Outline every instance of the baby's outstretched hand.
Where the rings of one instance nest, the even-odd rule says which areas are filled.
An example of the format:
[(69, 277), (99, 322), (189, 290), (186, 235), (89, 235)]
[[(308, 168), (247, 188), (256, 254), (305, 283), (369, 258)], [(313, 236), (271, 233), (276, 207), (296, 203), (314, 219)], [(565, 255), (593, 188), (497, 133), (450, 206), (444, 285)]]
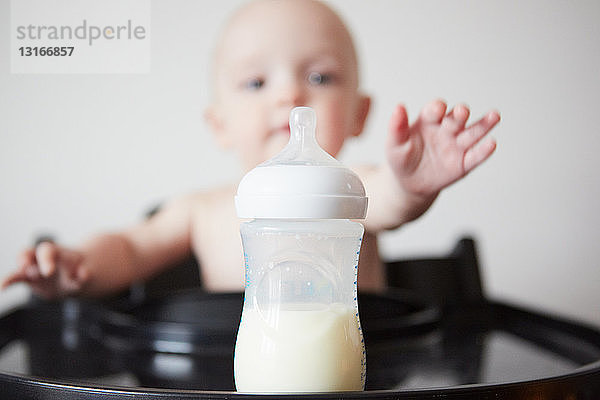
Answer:
[(3, 281), (1, 287), (4, 288), (18, 282), (28, 283), (36, 294), (49, 299), (66, 296), (78, 292), (88, 279), (88, 274), (86, 269), (82, 267), (83, 256), (78, 251), (67, 249), (51, 242), (42, 242), (34, 248), (27, 249), (21, 253), (19, 257), (17, 270)]
[(469, 126), (465, 126), (471, 112), (465, 105), (459, 105), (446, 114), (446, 103), (437, 99), (427, 105), (413, 125), (409, 126), (408, 116), (405, 107), (401, 105), (397, 106), (390, 121), (390, 129), (387, 146), (387, 155), (391, 168), (403, 189), (409, 193), (424, 197), (435, 196), (439, 191), (463, 177), (487, 159), (496, 149), (496, 141), (490, 137), (482, 140), (501, 118), (497, 112), (491, 111), (482, 118)]

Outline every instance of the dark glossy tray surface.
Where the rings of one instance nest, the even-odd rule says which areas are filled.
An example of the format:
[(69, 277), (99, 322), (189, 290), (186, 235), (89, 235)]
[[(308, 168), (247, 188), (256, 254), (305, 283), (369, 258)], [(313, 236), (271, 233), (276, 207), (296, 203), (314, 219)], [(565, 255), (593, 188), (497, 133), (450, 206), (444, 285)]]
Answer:
[[(115, 398), (129, 394), (159, 398), (223, 398), (242, 395), (229, 393), (233, 388), (233, 346), (242, 303), (242, 294), (207, 294), (200, 291), (188, 291), (140, 304), (133, 304), (125, 301), (103, 304), (69, 300), (53, 303), (35, 301), (5, 315), (0, 322), (0, 386), (7, 395), (23, 398)], [(440, 310), (422, 305), (406, 292), (395, 291), (383, 295), (361, 294), (359, 300), (361, 317), (367, 350), (367, 386), (365, 392), (312, 395), (308, 397), (337, 398), (451, 398), (525, 398), (525, 394), (546, 395), (555, 398), (595, 399), (600, 397), (600, 333), (596, 330), (571, 322), (545, 316), (499, 303), (485, 302), (456, 310)]]

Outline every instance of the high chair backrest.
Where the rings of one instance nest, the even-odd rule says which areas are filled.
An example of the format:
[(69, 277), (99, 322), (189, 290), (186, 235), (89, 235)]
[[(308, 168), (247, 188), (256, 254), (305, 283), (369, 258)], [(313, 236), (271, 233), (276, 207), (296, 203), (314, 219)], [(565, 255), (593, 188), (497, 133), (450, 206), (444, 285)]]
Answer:
[(456, 306), (470, 304), (481, 303), (484, 298), (475, 243), (472, 238), (466, 237), (459, 240), (454, 249), (444, 257), (429, 257), (409, 259), (390, 262), (386, 264), (387, 280), (389, 286), (410, 290), (427, 302), (431, 304), (442, 306)]

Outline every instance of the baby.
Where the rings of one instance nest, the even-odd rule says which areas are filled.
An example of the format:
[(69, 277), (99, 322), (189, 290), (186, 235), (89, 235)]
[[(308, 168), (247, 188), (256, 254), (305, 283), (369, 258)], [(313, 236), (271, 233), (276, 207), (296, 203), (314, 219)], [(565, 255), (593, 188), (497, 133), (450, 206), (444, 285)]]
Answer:
[[(288, 118), (291, 108), (302, 105), (314, 108), (318, 118), (317, 140), (326, 151), (336, 157), (347, 138), (361, 135), (370, 107), (370, 99), (359, 90), (357, 58), (351, 36), (341, 19), (326, 5), (312, 0), (259, 0), (245, 4), (228, 21), (217, 44), (214, 56), (213, 99), (205, 114), (219, 144), (235, 152), (247, 171), (282, 150), (289, 138)], [(244, 272), (238, 219), (234, 207), (235, 184), (189, 195), (169, 201), (156, 216), (121, 232), (98, 235), (74, 249), (47, 242), (22, 252), (18, 262), (19, 268), (4, 281), (3, 287), (19, 282), (27, 282), (39, 296), (50, 298), (72, 295), (100, 296), (126, 288), (133, 282), (148, 278), (193, 253), (200, 262), (202, 282), (208, 290), (219, 291), (243, 290)], [(495, 149), (495, 141), (486, 135), (500, 120), (499, 114), (493, 111), (466, 127), (470, 109), (461, 104), (448, 111), (445, 102), (437, 100), (425, 106), (414, 123), (410, 124), (405, 107), (398, 104), (391, 117), (386, 148), (387, 160), (381, 166), (366, 166), (354, 168), (364, 182), (369, 200), (369, 209), (364, 224), (366, 230), (359, 263), (359, 282), (361, 289), (378, 289), (384, 286), (382, 263), (378, 255), (376, 236), (383, 230), (396, 228), (418, 217), (428, 209), (442, 189), (463, 177), (489, 157)]]

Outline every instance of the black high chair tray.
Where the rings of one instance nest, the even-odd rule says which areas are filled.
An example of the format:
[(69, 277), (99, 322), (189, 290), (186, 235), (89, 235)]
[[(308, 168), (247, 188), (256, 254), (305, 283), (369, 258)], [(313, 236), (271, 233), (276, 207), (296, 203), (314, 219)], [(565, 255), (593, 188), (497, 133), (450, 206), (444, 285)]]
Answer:
[[(181, 399), (276, 398), (282, 395), (251, 395), (233, 392), (233, 347), (242, 304), (242, 293), (210, 294), (197, 290), (188, 290), (138, 304), (128, 302), (96, 303), (70, 299), (59, 302), (32, 301), (0, 317), (0, 394), (7, 399), (96, 399), (102, 398)], [(353, 399), (600, 399), (600, 331), (582, 325), (496, 302), (484, 301), (461, 307), (439, 308), (424, 305), (406, 291), (394, 290), (382, 295), (360, 293), (359, 306), (367, 353), (367, 379), (365, 392), (351, 392), (285, 395), (290, 398)]]

